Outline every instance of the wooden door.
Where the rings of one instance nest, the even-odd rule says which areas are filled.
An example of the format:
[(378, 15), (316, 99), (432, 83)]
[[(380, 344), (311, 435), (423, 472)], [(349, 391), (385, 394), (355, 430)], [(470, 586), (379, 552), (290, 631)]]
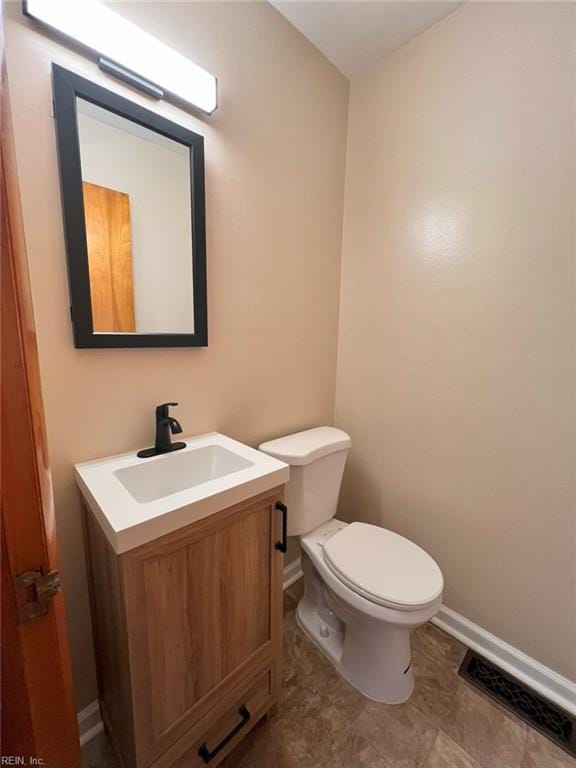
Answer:
[(48, 768), (78, 768), (81, 762), (63, 597), (57, 593), (44, 614), (24, 623), (25, 604), (36, 597), (34, 586), (16, 589), (16, 579), (24, 573), (37, 571), (44, 576), (59, 567), (51, 479), (48, 460), (35, 331), (32, 310), (7, 94), (5, 68), (2, 62), (2, 79), (0, 87), (0, 107), (2, 115), (0, 151), (1, 173), (1, 242), (2, 360), (2, 444), (1, 448), (2, 494), (1, 544), (2, 548), (2, 606), (1, 743), (2, 765), (11, 760), (37, 758)]
[(135, 323), (130, 210), (130, 203), (128, 194), (83, 181), (83, 193), (87, 241), (93, 326), (94, 332), (135, 332)]
[(279, 652), (281, 641), (282, 555), (274, 546), (280, 535), (280, 516), (274, 505), (282, 497), (277, 489), (231, 508), (121, 556), (121, 566), (126, 604), (126, 620), (131, 668), (135, 671), (132, 681), (136, 751), (141, 765), (159, 755), (226, 696), (244, 677), (257, 668), (265, 669)]

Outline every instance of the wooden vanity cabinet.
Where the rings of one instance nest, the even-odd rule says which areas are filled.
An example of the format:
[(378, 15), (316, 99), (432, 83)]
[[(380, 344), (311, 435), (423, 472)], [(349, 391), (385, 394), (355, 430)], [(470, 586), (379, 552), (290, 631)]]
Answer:
[(126, 768), (192, 768), (209, 764), (215, 767), (277, 701), (281, 675), (282, 594), (283, 553), (275, 546), (282, 536), (282, 515), (276, 505), (282, 498), (281, 486), (120, 555), (115, 554), (90, 510), (85, 511), (91, 587), (91, 598), (101, 707), (105, 724)]

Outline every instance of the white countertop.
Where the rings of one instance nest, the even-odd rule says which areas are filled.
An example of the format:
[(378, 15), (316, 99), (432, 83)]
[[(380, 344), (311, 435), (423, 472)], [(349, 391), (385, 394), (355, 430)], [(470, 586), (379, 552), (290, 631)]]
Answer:
[[(143, 459), (137, 457), (135, 451), (75, 465), (75, 478), (85, 501), (95, 516), (113, 549), (118, 554), (137, 547), (263, 492), (286, 483), (289, 478), (289, 465), (221, 434), (215, 432), (185, 439), (186, 447), (179, 451)], [(217, 445), (250, 462), (250, 466), (145, 503), (137, 500), (115, 474), (118, 470), (158, 462), (169, 462), (170, 458), (186, 452)]]

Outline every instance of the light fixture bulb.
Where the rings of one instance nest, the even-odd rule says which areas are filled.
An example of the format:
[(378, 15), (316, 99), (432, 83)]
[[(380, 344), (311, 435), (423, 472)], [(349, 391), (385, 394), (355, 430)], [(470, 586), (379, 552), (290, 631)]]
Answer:
[(217, 82), (215, 77), (97, 0), (25, 0), (25, 13), (33, 18), (81, 44), (102, 57), (151, 82), (175, 97), (188, 103), (208, 114), (214, 112), (217, 106)]

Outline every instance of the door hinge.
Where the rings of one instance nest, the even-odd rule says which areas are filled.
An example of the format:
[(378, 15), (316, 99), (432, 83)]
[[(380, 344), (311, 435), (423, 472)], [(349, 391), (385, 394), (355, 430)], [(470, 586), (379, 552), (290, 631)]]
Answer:
[[(47, 612), (51, 601), (61, 590), (60, 575), (58, 571), (54, 570), (44, 575), (41, 569), (23, 572), (14, 578), (15, 586), (17, 593), (18, 615), (19, 623), (26, 623), (40, 617)], [(24, 592), (26, 602), (22, 602)]]

